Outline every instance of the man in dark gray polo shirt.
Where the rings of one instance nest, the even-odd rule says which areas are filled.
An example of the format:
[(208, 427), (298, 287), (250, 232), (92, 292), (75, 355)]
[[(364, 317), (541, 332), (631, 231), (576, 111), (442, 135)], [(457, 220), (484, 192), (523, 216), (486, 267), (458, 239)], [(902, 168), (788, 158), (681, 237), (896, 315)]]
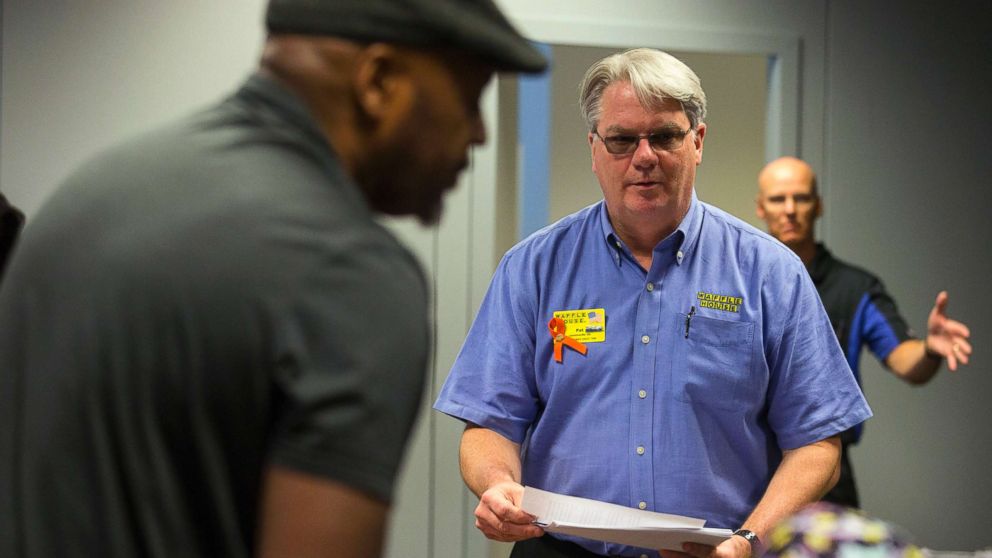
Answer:
[(373, 219), (373, 213), (412, 214), (429, 224), (439, 215), (441, 199), (467, 161), (467, 147), (485, 140), (477, 100), (494, 70), (538, 71), (545, 60), (515, 31), (489, 0), (271, 1), (267, 14), (268, 36), (259, 69), (240, 90), (214, 107), (104, 153), (75, 172), (26, 227), (0, 293), (0, 556), (378, 556), (399, 461), (421, 396), (428, 351), (427, 286), (415, 259)]

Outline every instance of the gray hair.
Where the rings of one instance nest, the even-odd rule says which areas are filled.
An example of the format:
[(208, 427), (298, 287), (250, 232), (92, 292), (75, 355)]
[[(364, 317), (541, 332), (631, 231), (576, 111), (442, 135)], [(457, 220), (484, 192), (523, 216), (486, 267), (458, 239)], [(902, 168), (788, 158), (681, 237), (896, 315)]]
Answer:
[(591, 132), (596, 130), (601, 114), (601, 100), (604, 90), (614, 82), (630, 82), (641, 105), (657, 110), (668, 99), (679, 101), (694, 130), (702, 122), (706, 114), (706, 98), (698, 77), (687, 65), (669, 54), (655, 49), (637, 48), (609, 56), (595, 63), (587, 71), (580, 86), (579, 102), (581, 114)]

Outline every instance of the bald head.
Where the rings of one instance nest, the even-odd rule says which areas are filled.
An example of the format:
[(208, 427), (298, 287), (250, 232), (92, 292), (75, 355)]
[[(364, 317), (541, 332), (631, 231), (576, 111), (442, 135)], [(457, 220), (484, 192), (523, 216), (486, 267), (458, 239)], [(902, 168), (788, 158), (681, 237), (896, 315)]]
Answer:
[(775, 185), (788, 182), (807, 185), (811, 194), (817, 196), (816, 176), (811, 166), (803, 160), (789, 156), (785, 156), (772, 161), (763, 168), (758, 177), (759, 196)]
[(770, 234), (791, 248), (807, 262), (815, 252), (814, 224), (823, 211), (816, 187), (816, 176), (809, 164), (795, 157), (783, 157), (768, 163), (758, 175), (759, 191), (756, 201), (756, 212), (759, 218), (765, 221)]

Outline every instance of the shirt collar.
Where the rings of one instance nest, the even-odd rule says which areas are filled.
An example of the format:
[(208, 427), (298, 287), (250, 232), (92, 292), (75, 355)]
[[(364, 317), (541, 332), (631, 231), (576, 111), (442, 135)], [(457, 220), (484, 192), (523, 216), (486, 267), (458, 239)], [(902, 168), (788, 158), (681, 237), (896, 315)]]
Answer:
[[(686, 214), (675, 230), (671, 234), (656, 245), (655, 251), (664, 250), (672, 250), (676, 252), (675, 259), (677, 265), (681, 265), (697, 241), (702, 222), (702, 208), (694, 189), (693, 189), (689, 208)], [(627, 250), (622, 241), (615, 232), (609, 219), (607, 208), (604, 200), (600, 200), (599, 205), (600, 223), (605, 240), (612, 250), (614, 262), (619, 266), (622, 260), (621, 253)]]
[(259, 107), (263, 106), (267, 108), (273, 116), (290, 123), (303, 132), (314, 142), (326, 146), (330, 152), (330, 147), (316, 123), (315, 119), (309, 109), (299, 97), (277, 81), (260, 73), (256, 72), (247, 79), (236, 96)]
[(358, 185), (344, 170), (334, 150), (319, 127), (311, 111), (299, 96), (277, 80), (257, 72), (250, 76), (228, 102), (248, 105), (254, 117), (264, 122), (269, 133), (284, 139), (286, 144), (302, 150), (325, 169), (334, 184), (348, 185), (340, 188), (356, 207), (371, 213), (371, 209), (368, 204)]
[(819, 284), (827, 275), (834, 263), (834, 258), (829, 250), (821, 243), (817, 243), (815, 254), (807, 269), (810, 275), (813, 280), (814, 284)]
[(622, 243), (614, 231), (608, 216), (608, 212), (606, 207), (605, 200), (599, 200), (598, 205), (599, 219), (604, 239), (609, 247), (615, 264), (619, 266), (621, 262), (621, 253), (623, 249)]
[(702, 227), (703, 217), (703, 213), (702, 202), (699, 201), (694, 188), (693, 188), (690, 206), (689, 210), (677, 229), (682, 232), (682, 240), (680, 244), (677, 248), (681, 254), (677, 262), (680, 266), (684, 258), (686, 258), (695, 247)]

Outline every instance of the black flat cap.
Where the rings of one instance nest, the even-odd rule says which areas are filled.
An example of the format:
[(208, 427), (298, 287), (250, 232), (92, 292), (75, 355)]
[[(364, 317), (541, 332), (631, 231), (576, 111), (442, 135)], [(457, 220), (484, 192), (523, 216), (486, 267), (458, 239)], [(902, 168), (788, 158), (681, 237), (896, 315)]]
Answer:
[(492, 0), (270, 0), (266, 16), (266, 24), (269, 32), (336, 36), (359, 41), (399, 43), (423, 47), (444, 47), (462, 50), (477, 57), (502, 71), (540, 72), (546, 68), (547, 62), (542, 54), (513, 28)]

